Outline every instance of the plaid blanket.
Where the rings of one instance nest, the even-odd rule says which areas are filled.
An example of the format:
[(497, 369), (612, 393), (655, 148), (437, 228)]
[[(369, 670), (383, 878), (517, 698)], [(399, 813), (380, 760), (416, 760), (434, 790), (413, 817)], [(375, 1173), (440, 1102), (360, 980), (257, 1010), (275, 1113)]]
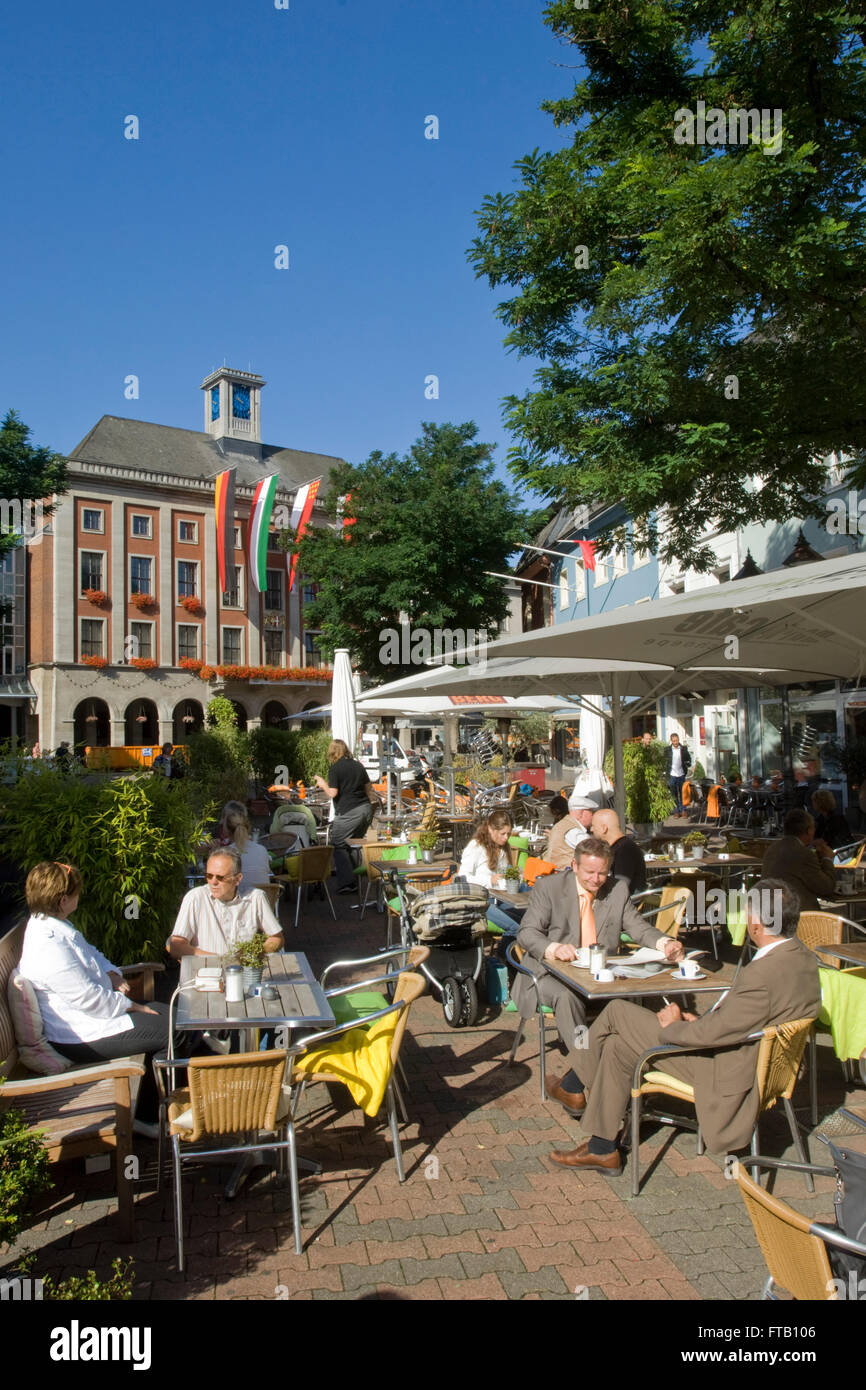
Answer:
[(490, 896), (485, 888), (459, 879), (447, 884), (437, 885), (418, 895), (411, 904), (411, 916), (414, 933), (420, 942), (430, 941), (445, 933), (459, 928), (470, 929), (473, 934), (481, 934), (487, 930), (486, 914)]

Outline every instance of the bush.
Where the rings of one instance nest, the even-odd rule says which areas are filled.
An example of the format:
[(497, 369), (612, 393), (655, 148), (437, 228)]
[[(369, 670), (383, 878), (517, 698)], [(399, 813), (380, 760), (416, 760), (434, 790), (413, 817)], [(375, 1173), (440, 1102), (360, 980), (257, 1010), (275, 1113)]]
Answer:
[[(627, 817), (634, 824), (648, 824), (663, 821), (675, 811), (675, 803), (670, 793), (664, 771), (665, 746), (655, 740), (647, 749), (640, 743), (626, 742), (623, 746)], [(611, 748), (605, 756), (604, 771), (614, 781), (614, 754)]]
[(261, 727), (252, 731), (249, 736), (249, 747), (253, 773), (259, 786), (267, 787), (273, 784), (277, 776), (277, 770), (282, 767), (289, 768), (290, 774), (294, 761), (294, 752), (297, 735), (284, 729)]
[(741, 773), (737, 762), (732, 758), (729, 763), (726, 776), (728, 781), (741, 776)]
[(692, 774), (694, 779), (698, 781), (705, 779), (706, 775), (705, 769), (700, 761), (696, 761), (694, 765), (693, 772)]
[(218, 695), (208, 703), (206, 713), (207, 730), (188, 738), (188, 777), (185, 785), (189, 786), (192, 803), (197, 814), (205, 818), (214, 816), (228, 800), (246, 801), (249, 792), (250, 762), (249, 737), (237, 729), (237, 714), (230, 700)]
[(39, 1133), (30, 1130), (22, 1114), (15, 1109), (5, 1109), (0, 1115), (0, 1244), (13, 1245), (19, 1235), (24, 1215), (32, 1197), (52, 1186), (48, 1157)]
[(205, 836), (205, 825), (192, 806), (186, 783), (143, 774), (122, 779), (67, 777), (60, 771), (49, 770), (24, 776), (16, 786), (4, 788), (0, 802), (6, 824), (2, 841), (4, 854), (19, 863), (25, 873), (43, 859), (72, 862), (83, 872), (84, 888), (75, 923), (86, 938), (118, 965), (160, 955), (185, 888), (184, 872)]
[(327, 750), (331, 740), (331, 733), (329, 729), (311, 729), (293, 732), (291, 736), (294, 744), (289, 764), (290, 774), (294, 780), (301, 780), (307, 785), (312, 784), (316, 775), (326, 777), (328, 771)]

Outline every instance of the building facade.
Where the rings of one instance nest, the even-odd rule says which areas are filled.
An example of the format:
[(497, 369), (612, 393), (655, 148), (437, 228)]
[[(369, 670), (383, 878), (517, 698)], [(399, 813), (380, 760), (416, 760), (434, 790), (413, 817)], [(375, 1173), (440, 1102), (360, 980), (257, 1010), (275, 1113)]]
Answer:
[[(247, 526), (256, 482), (277, 473), (274, 519), (288, 515), (299, 488), (319, 478), (323, 496), (337, 458), (262, 444), (260, 432), (262, 377), (222, 367), (203, 381), (205, 429), (200, 432), (104, 415), (69, 456), (69, 491), (60, 499), (39, 545), (30, 547), (29, 675), (37, 698), (37, 711), (28, 733), (48, 751), (62, 742), (95, 746), (178, 744), (201, 726), (207, 701), (220, 692), (235, 702), (241, 728), (282, 721), (289, 714), (328, 702), (330, 675), (317, 652), (316, 634), (304, 625), (304, 606), (314, 596), (299, 576), (291, 593), (286, 552), (277, 548), (273, 524), (267, 551), (267, 587), (260, 595), (253, 586), (248, 558)], [(215, 478), (230, 467), (235, 470), (234, 548), (227, 560), (227, 589), (219, 585), (214, 500)], [(323, 524), (323, 514), (314, 510), (309, 524)]]

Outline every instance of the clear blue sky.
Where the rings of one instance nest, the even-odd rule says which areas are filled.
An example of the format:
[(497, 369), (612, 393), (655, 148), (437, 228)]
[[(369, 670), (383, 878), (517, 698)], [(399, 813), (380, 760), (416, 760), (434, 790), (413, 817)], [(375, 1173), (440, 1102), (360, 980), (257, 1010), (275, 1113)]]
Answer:
[[(493, 291), (475, 278), (465, 258), (483, 196), (512, 186), (514, 161), (534, 147), (553, 148), (565, 138), (538, 106), (572, 88), (574, 59), (542, 22), (543, 0), (289, 0), (289, 10), (275, 10), (273, 0), (149, 0), (137, 6), (97, 0), (79, 6), (44, 0), (9, 19), (0, 109), (4, 129), (6, 206), (0, 214), (0, 274), (3, 282), (2, 411), (14, 406), (38, 442), (67, 453), (105, 413), (201, 430), (203, 376), (222, 362), (263, 374), (263, 436), (266, 442), (362, 459), (373, 449), (404, 451), (427, 420), (477, 421), (481, 438), (496, 443), (500, 474), (508, 442), (500, 399), (528, 385), (532, 364), (504, 351)], [(438, 401), (424, 400), (424, 378), (434, 372), (441, 381)], [(124, 399), (124, 377), (140, 377), (140, 400)], [(274, 246), (290, 249), (290, 270), (274, 269)], [(140, 139), (124, 139), (124, 117), (139, 117)], [(439, 140), (424, 139), (425, 116), (439, 117)]]

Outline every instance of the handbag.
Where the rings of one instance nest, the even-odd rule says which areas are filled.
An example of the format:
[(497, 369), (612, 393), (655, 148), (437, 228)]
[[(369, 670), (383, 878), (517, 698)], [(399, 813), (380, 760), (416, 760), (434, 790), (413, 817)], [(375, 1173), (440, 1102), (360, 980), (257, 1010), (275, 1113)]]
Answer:
[[(866, 1155), (851, 1149), (839, 1148), (831, 1142), (827, 1141), (837, 1174), (837, 1184), (834, 1202), (837, 1228), (846, 1236), (866, 1245)], [(866, 1280), (866, 1259), (848, 1252), (831, 1248), (828, 1252), (834, 1275), (846, 1277), (854, 1274), (858, 1280)]]

